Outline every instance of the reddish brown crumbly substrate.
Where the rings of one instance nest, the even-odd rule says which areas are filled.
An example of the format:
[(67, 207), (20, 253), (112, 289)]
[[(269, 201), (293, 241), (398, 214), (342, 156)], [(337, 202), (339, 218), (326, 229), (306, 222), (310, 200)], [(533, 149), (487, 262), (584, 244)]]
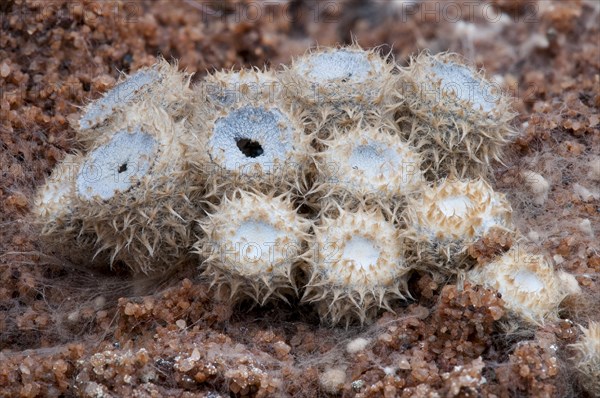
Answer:
[[(592, 246), (600, 235), (598, 200), (586, 202), (572, 192), (574, 183), (585, 184), (590, 156), (600, 146), (597, 27), (591, 2), (519, 1), (517, 9), (504, 1), (495, 1), (517, 21), (503, 26), (463, 13), (464, 19), (479, 23), (476, 38), (460, 30), (462, 26), (423, 12), (404, 13), (404, 23), (386, 9), (388, 2), (372, 2), (376, 6), (338, 7), (311, 11), (308, 4), (299, 4), (299, 18), (275, 18), (274, 22), (205, 14), (186, 2), (175, 8), (171, 2), (142, 2), (134, 22), (114, 17), (115, 2), (88, 2), (8, 0), (0, 8), (0, 200), (0, 395), (31, 397), (42, 394), (54, 397), (74, 390), (79, 373), (78, 393), (84, 396), (105, 391), (126, 397), (134, 391), (206, 396), (213, 390), (225, 395), (272, 395), (273, 389), (295, 396), (313, 397), (319, 394), (319, 376), (330, 360), (349, 362), (343, 396), (426, 396), (427, 392), (450, 394), (458, 388), (462, 394), (509, 396), (567, 396), (575, 390), (563, 365), (556, 368), (553, 344), (559, 352), (575, 341), (580, 331), (566, 320), (525, 336), (500, 333), (496, 318), (502, 314), (501, 300), (485, 289), (446, 287), (440, 295), (440, 285), (423, 276), (410, 286), (418, 301), (405, 308), (396, 308), (398, 315), (384, 314), (374, 327), (363, 332), (373, 341), (366, 349), (350, 357), (337, 344), (358, 332), (320, 327), (310, 308), (269, 307), (246, 314), (213, 300), (205, 285), (192, 282), (153, 296), (117, 268), (118, 281), (112, 276), (87, 274), (30, 252), (37, 248), (37, 236), (28, 226), (27, 215), (34, 190), (72, 147), (74, 134), (66, 121), (85, 103), (114, 85), (120, 69), (128, 73), (155, 62), (157, 53), (178, 58), (182, 68), (203, 73), (207, 68), (282, 62), (305, 51), (307, 35), (325, 45), (350, 41), (352, 32), (364, 47), (393, 42), (397, 59), (402, 62), (419, 47), (460, 52), (486, 68), (490, 76), (498, 73), (517, 95), (522, 135), (510, 149), (515, 153), (507, 167), (497, 166), (495, 187), (508, 194), (523, 232), (546, 232), (539, 245), (564, 261), (558, 267), (576, 274), (586, 294), (599, 291), (600, 255)], [(519, 182), (519, 170), (526, 167), (545, 173), (553, 185), (544, 209), (528, 205)], [(585, 306), (567, 306), (567, 315), (575, 321), (597, 316), (598, 294)], [(585, 234), (574, 220), (590, 219), (596, 240)], [(207, 349), (230, 355), (220, 362), (204, 356)], [(217, 13), (247, 1), (228, 1), (222, 10), (205, 10)], [(489, 255), (485, 247), (477, 247), (476, 257)], [(532, 44), (526, 39), (536, 34), (544, 40)], [(487, 382), (476, 387), (466, 376)], [(393, 375), (384, 373), (385, 366), (397, 367)], [(192, 364), (196, 349), (203, 355)], [(81, 287), (98, 293), (89, 296)]]

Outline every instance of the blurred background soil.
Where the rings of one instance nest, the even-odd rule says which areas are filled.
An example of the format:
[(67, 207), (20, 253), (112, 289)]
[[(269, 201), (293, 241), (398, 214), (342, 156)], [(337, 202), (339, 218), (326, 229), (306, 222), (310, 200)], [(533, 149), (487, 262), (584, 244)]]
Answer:
[[(508, 0), (449, 2), (409, 0), (400, 1), (324, 0), (220, 1), (180, 0), (139, 1), (3, 0), (0, 9), (0, 397), (68, 396), (111, 397), (327, 396), (391, 397), (508, 396), (562, 397), (583, 395), (568, 365), (569, 347), (581, 333), (576, 325), (598, 317), (600, 302), (600, 170), (600, 4), (594, 1), (558, 1)], [(192, 266), (159, 280), (140, 280), (118, 270), (111, 274), (97, 274), (42, 253), (28, 215), (35, 191), (65, 154), (77, 149), (69, 122), (83, 105), (114, 85), (121, 72), (128, 73), (154, 63), (160, 54), (200, 77), (215, 69), (257, 65), (278, 66), (312, 46), (350, 43), (355, 40), (364, 47), (380, 47), (383, 53), (392, 52), (401, 66), (420, 49), (457, 51), (485, 69), (488, 76), (514, 95), (520, 137), (510, 146), (507, 164), (496, 166), (494, 186), (510, 197), (518, 226), (531, 240), (531, 249), (550, 256), (558, 268), (576, 274), (586, 300), (565, 303), (561, 321), (534, 330), (506, 320), (501, 298), (494, 292), (472, 286), (439, 285), (425, 275), (416, 275), (409, 281), (414, 300), (397, 306), (396, 314), (384, 313), (371, 327), (346, 329), (321, 326), (309, 306), (273, 304), (264, 308), (234, 307), (215, 299)], [(543, 176), (551, 184), (547, 201), (535, 204), (522, 177), (531, 170)]]

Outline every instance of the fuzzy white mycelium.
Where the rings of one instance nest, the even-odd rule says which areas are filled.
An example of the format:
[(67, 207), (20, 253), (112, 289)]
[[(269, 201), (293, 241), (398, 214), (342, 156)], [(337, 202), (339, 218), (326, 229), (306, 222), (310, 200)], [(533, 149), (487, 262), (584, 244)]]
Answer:
[[(249, 70), (217, 72), (190, 88), (190, 77), (164, 61), (131, 75), (97, 101), (88, 105), (76, 127), (83, 152), (67, 156), (37, 196), (34, 214), (43, 236), (66, 251), (81, 246), (84, 254), (75, 260), (86, 265), (122, 260), (134, 272), (163, 272), (175, 264), (197, 264), (224, 298), (235, 299), (246, 297), (262, 305), (271, 297), (285, 299), (296, 294), (313, 304), (321, 317), (332, 322), (372, 322), (380, 309), (394, 311), (394, 300), (410, 297), (407, 280), (412, 270), (426, 271), (447, 279), (457, 274), (501, 292), (511, 312), (537, 324), (555, 317), (560, 300), (578, 284), (570, 275), (555, 274), (544, 258), (535, 256), (530, 262), (514, 261), (513, 250), (479, 265), (468, 250), (496, 229), (517, 237), (508, 201), (485, 181), (492, 160), (501, 158), (502, 148), (515, 137), (509, 98), (494, 90), (484, 76), (454, 55), (418, 55), (406, 69), (395, 65), (390, 57), (355, 46), (316, 49), (279, 70)], [(438, 176), (457, 176), (471, 179), (439, 181)], [(72, 163), (70, 174), (61, 171)]]

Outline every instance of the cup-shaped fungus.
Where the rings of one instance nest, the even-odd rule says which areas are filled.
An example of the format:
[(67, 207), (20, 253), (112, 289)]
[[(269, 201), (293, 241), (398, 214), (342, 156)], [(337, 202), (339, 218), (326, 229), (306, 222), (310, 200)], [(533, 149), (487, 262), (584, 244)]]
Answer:
[(513, 234), (511, 206), (503, 194), (495, 192), (489, 184), (483, 180), (463, 180), (447, 179), (434, 186), (430, 186), (422, 190), (420, 195), (409, 199), (403, 217), (407, 229), (404, 234), (411, 263), (417, 268), (431, 272), (436, 276), (455, 274), (465, 270), (475, 263), (468, 253), (469, 246), (495, 229)]
[(212, 285), (217, 287), (219, 294), (224, 294), (234, 300), (249, 298), (262, 305), (271, 297), (283, 299), (297, 291), (293, 274), (306, 248), (306, 243), (311, 223), (296, 212), (288, 195), (275, 196), (271, 194), (256, 193), (237, 190), (223, 200), (200, 224), (205, 236), (195, 243), (194, 248), (201, 258), (205, 267), (204, 274), (212, 279)]
[(339, 127), (365, 120), (381, 120), (391, 97), (391, 91), (395, 85), (396, 77), (392, 72), (395, 66), (374, 50), (364, 50), (356, 45), (338, 48), (318, 48), (294, 60), (291, 65), (281, 73), (282, 86), (287, 100), (304, 109), (308, 112), (311, 129), (318, 131), (320, 136), (327, 136), (334, 125)]
[[(132, 116), (126, 123), (118, 125), (113, 133), (99, 138), (87, 154), (76, 158), (72, 179), (69, 183), (69, 201), (60, 207), (68, 207), (60, 212), (60, 225), (46, 217), (40, 221), (47, 223), (45, 229), (56, 235), (61, 233), (68, 238), (74, 236), (93, 237), (95, 252), (88, 253), (90, 258), (96, 254), (108, 255), (111, 264), (116, 260), (121, 260), (135, 272), (151, 273), (163, 271), (188, 257), (188, 250), (191, 245), (191, 225), (199, 210), (194, 207), (190, 198), (194, 192), (184, 158), (183, 147), (180, 142), (182, 123), (174, 123), (164, 110), (147, 103), (133, 105)], [(41, 192), (42, 197), (53, 186), (48, 184)]]
[(583, 333), (575, 344), (571, 345), (576, 351), (573, 361), (576, 370), (581, 384), (588, 393), (593, 397), (600, 396), (600, 322), (590, 321), (587, 328), (580, 326)]
[(77, 264), (98, 265), (106, 264), (107, 260), (103, 255), (95, 256), (97, 238), (94, 234), (81, 234), (81, 220), (75, 221), (72, 214), (73, 203), (75, 196), (75, 176), (81, 163), (82, 155), (78, 154), (69, 154), (54, 169), (44, 185), (38, 191), (34, 201), (34, 207), (32, 213), (34, 220), (34, 224), (39, 230), (39, 236), (45, 252), (55, 254), (61, 259)]
[(206, 99), (216, 106), (230, 107), (237, 102), (265, 99), (269, 99), (273, 100), (276, 96), (280, 88), (280, 84), (275, 74), (268, 70), (260, 70), (256, 68), (250, 69), (243, 69), (239, 71), (217, 71), (206, 76), (202, 82), (195, 89), (196, 91), (201, 90), (199, 96)]
[(257, 189), (263, 192), (270, 192), (274, 187), (282, 191), (288, 191), (302, 180), (310, 159), (310, 138), (304, 134), (302, 117), (286, 108), (281, 101), (254, 101), (242, 100), (229, 107), (213, 106), (207, 103), (199, 109), (192, 123), (192, 133), (195, 138), (187, 142), (190, 153), (190, 159), (194, 164), (198, 175), (206, 188), (206, 197), (215, 199), (238, 188)]
[(322, 319), (328, 319), (335, 324), (344, 319), (348, 324), (352, 319), (357, 319), (362, 323), (370, 321), (380, 307), (391, 311), (390, 301), (395, 298), (403, 298), (408, 295), (407, 280), (408, 266), (403, 256), (399, 230), (385, 218), (379, 210), (368, 210), (362, 209), (355, 212), (347, 212), (342, 210), (336, 218), (322, 217), (319, 223), (314, 229), (314, 236), (307, 254), (307, 273), (309, 277), (302, 301), (315, 303)]
[(455, 175), (472, 178), (489, 173), (491, 161), (501, 159), (503, 148), (517, 135), (510, 123), (516, 114), (511, 110), (510, 98), (502, 92), (501, 88), (486, 79), (483, 74), (472, 67), (465, 65), (459, 56), (447, 53), (434, 55), (424, 52), (411, 60), (409, 67), (401, 68), (396, 102), (396, 117), (401, 129), (411, 144), (420, 150), (428, 168), (434, 178)]
[(528, 322), (539, 325), (548, 320), (553, 321), (558, 319), (558, 311), (559, 305), (570, 292), (568, 284), (563, 280), (566, 274), (561, 275), (555, 271), (553, 266), (544, 256), (530, 253), (523, 249), (522, 245), (517, 244), (506, 253), (490, 263), (483, 265), (478, 265), (466, 274), (466, 279), (474, 283), (495, 289), (501, 294), (507, 308)]
[(336, 129), (333, 135), (323, 142), (324, 149), (315, 155), (318, 172), (313, 191), (321, 203), (321, 208), (328, 208), (330, 204), (335, 206), (350, 207), (354, 204), (367, 203), (375, 203), (387, 212), (392, 212), (398, 204), (404, 202), (404, 197), (420, 189), (422, 185), (421, 161), (419, 155), (397, 135), (393, 135), (393, 130), (383, 125), (376, 126), (358, 126), (346, 132), (340, 132)]
[(137, 109), (133, 105), (146, 102), (163, 109), (172, 117), (177, 120), (188, 115), (192, 107), (192, 91), (189, 86), (191, 75), (178, 70), (177, 64), (171, 66), (166, 60), (162, 59), (153, 66), (141, 69), (129, 76), (124, 76), (121, 81), (97, 100), (87, 105), (80, 118), (76, 127), (79, 142), (89, 149), (92, 144), (104, 134), (112, 134), (117, 126), (130, 117), (130, 113)]

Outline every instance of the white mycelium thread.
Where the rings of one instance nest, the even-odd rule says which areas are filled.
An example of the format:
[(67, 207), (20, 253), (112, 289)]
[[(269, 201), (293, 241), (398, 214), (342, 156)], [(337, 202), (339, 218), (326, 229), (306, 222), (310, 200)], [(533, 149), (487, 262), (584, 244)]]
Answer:
[(79, 124), (81, 129), (87, 129), (92, 128), (101, 123), (106, 119), (118, 108), (139, 97), (149, 89), (151, 85), (159, 83), (161, 79), (161, 75), (156, 69), (150, 69), (146, 70), (141, 70), (132, 75), (126, 80), (120, 83), (110, 90), (105, 96), (94, 102), (84, 115), (80, 119)]
[(105, 200), (112, 198), (118, 192), (123, 192), (129, 189), (142, 177), (149, 171), (157, 151), (158, 143), (152, 136), (144, 132), (139, 127), (132, 132), (124, 131), (117, 132), (108, 143), (97, 148), (88, 155), (86, 160), (82, 165), (77, 176), (76, 184), (77, 188), (77, 193), (81, 198), (89, 200), (95, 197)]
[(268, 109), (263, 107), (244, 106), (229, 113), (216, 121), (213, 132), (208, 142), (208, 149), (213, 161), (227, 170), (252, 171), (254, 166), (259, 166), (262, 172), (268, 172), (278, 165), (285, 164), (294, 148), (294, 128), (287, 117), (277, 108)]

